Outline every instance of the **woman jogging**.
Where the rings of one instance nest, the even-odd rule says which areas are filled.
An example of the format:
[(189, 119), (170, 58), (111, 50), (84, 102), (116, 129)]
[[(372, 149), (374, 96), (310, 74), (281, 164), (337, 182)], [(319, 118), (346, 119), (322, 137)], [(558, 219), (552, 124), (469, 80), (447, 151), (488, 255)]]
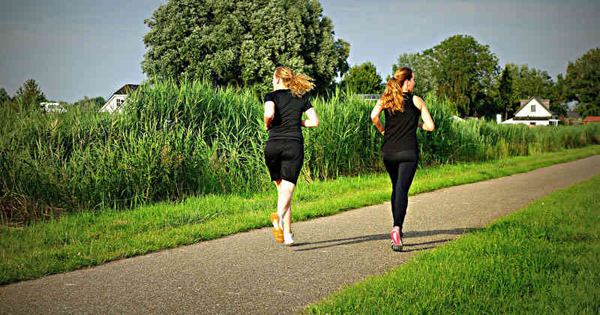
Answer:
[[(397, 251), (402, 251), (402, 229), (408, 203), (408, 192), (418, 165), (419, 153), (416, 134), (417, 126), (429, 132), (434, 130), (435, 126), (427, 107), (423, 100), (419, 97), (411, 94), (414, 86), (414, 74), (410, 68), (404, 67), (395, 72), (394, 77), (389, 79), (383, 94), (374, 107), (371, 113), (371, 120), (384, 137), (382, 148), (384, 164), (392, 182), (391, 204), (394, 223), (390, 236), (392, 240), (392, 250)], [(385, 110), (385, 129), (379, 120), (380, 113)], [(419, 125), (419, 116), (424, 121)]]
[[(265, 130), (269, 131), (269, 137), (265, 149), (265, 161), (270, 173), (271, 180), (276, 183), (278, 195), (277, 212), (271, 214), (270, 219), (273, 225), (273, 233), (276, 241), (289, 246), (294, 244), (291, 231), (291, 200), (304, 159), (304, 147), (301, 127), (317, 127), (319, 123), (317, 114), (309, 100), (303, 95), (314, 87), (310, 77), (302, 74), (294, 75), (291, 69), (287, 67), (278, 67), (274, 73), (272, 81), (274, 91), (266, 95), (264, 99), (264, 124)], [(308, 120), (302, 120), (303, 112), (307, 114)]]

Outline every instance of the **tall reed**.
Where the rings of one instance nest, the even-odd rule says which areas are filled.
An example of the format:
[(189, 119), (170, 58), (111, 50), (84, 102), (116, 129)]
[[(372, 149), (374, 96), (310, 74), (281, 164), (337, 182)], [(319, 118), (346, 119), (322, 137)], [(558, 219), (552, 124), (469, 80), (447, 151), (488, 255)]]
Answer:
[[(3, 222), (25, 222), (57, 216), (64, 212), (97, 211), (106, 207), (124, 208), (161, 200), (179, 200), (191, 195), (214, 194), (235, 194), (248, 195), (271, 188), (271, 183), (263, 159), (263, 149), (268, 136), (262, 127), (263, 104), (252, 91), (229, 88), (215, 88), (206, 82), (190, 81), (177, 82), (166, 80), (145, 83), (129, 96), (123, 114), (109, 114), (75, 108), (65, 113), (42, 113), (36, 110), (0, 108), (0, 114), (7, 119), (0, 120), (0, 185)], [(418, 131), (421, 154), (420, 166), (485, 160), (579, 147), (600, 142), (600, 126), (546, 127), (507, 126), (485, 121), (457, 121), (452, 118), (456, 107), (450, 102), (439, 102), (433, 97), (425, 97), (436, 125), (436, 130), (430, 133)], [(369, 119), (373, 104), (338, 90), (327, 98), (315, 97), (312, 102), (320, 117), (321, 125), (317, 128), (305, 130), (305, 161), (300, 181), (305, 182), (384, 171), (380, 149), (382, 138)]]

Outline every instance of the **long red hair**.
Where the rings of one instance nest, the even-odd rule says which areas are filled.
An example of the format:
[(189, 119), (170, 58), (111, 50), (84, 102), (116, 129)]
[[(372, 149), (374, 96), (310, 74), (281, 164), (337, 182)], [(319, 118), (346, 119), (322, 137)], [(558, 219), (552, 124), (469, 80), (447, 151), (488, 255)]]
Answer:
[(407, 67), (402, 67), (395, 72), (393, 77), (388, 80), (385, 90), (380, 99), (382, 102), (382, 108), (394, 113), (397, 111), (404, 112), (404, 100), (403, 93), (402, 89), (404, 84), (407, 80), (411, 80), (413, 75), (413, 71)]

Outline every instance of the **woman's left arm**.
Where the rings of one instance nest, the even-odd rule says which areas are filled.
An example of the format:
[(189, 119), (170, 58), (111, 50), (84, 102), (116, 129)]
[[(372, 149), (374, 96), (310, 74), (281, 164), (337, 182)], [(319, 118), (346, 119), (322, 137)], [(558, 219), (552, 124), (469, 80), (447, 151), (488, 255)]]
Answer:
[(384, 134), (384, 126), (382, 125), (379, 117), (383, 109), (381, 100), (378, 100), (372, 111), (370, 116), (373, 123), (378, 130), (383, 136)]
[(264, 127), (266, 132), (270, 129), (270, 125), (273, 119), (275, 111), (275, 105), (273, 101), (268, 101), (264, 103)]
[(420, 97), (416, 96), (413, 97), (413, 102), (417, 108), (419, 108), (421, 112), (421, 117), (424, 123), (419, 125), (423, 130), (429, 131), (433, 131), (435, 128), (435, 126), (432, 118), (426, 104), (425, 103)]

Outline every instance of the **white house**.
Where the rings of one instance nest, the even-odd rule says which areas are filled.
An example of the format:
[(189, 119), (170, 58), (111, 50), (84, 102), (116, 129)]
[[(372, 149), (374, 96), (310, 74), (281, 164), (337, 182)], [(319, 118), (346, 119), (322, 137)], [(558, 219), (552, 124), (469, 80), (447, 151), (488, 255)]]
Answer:
[(122, 110), (121, 107), (125, 102), (128, 94), (132, 91), (136, 90), (140, 86), (133, 84), (126, 84), (115, 92), (108, 100), (103, 106), (100, 110), (100, 112), (106, 112), (113, 113), (116, 111), (120, 114)]
[(56, 112), (61, 113), (66, 112), (66, 109), (60, 103), (56, 102), (41, 102), (40, 104), (45, 112)]
[(536, 97), (533, 98), (525, 100), (521, 100), (521, 106), (516, 112), (513, 118), (500, 122), (503, 124), (523, 124), (531, 126), (544, 125), (558, 126), (558, 119), (556, 119), (556, 115), (550, 111), (550, 101)]

